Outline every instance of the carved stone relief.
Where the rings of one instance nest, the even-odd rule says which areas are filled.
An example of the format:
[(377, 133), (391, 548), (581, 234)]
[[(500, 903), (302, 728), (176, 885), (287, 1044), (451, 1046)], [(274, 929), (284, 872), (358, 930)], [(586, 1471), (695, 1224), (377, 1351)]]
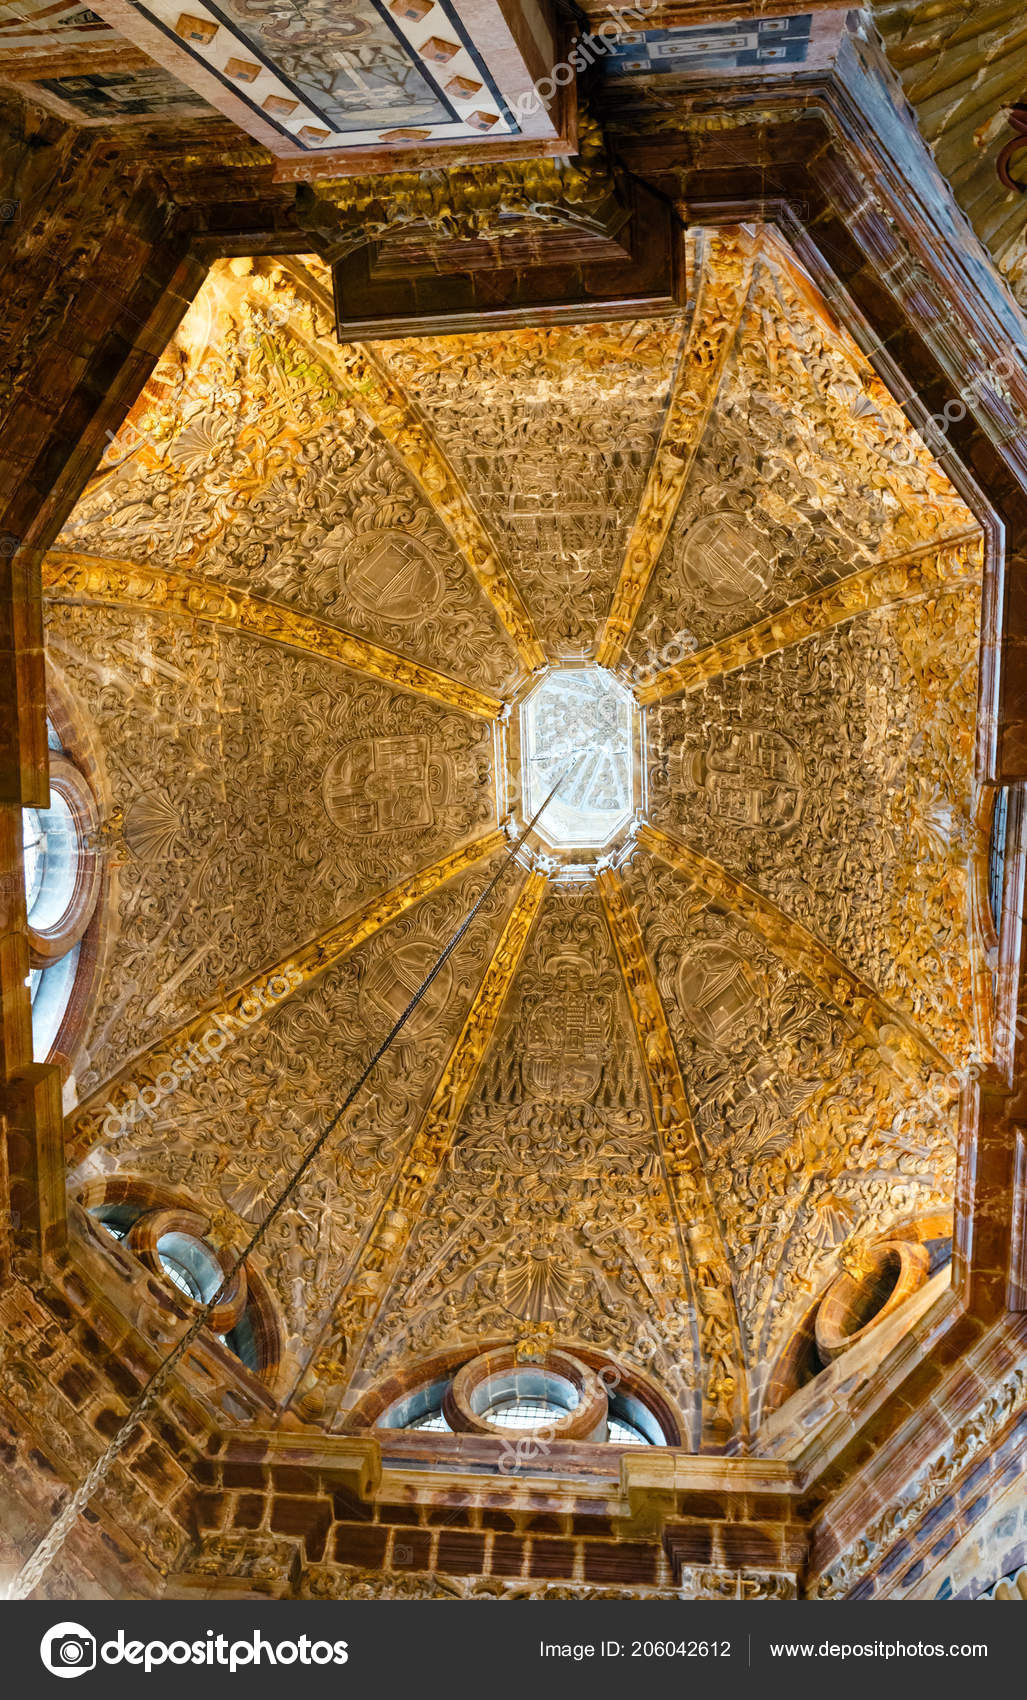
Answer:
[(713, 414), (629, 644), (629, 658), (636, 667), (649, 668), (668, 642), (699, 650), (872, 563), (974, 528), (974, 517), (955, 494), (855, 345), (813, 302), (812, 291), (767, 237)]
[(673, 321), (508, 331), (502, 335), (404, 341), (379, 345), (379, 357), (417, 401), (505, 555), (551, 659), (592, 653), (617, 579), (631, 523), (659, 435), (682, 329)]
[[(970, 875), (982, 849), (972, 807), (980, 548), (967, 511), (774, 237), (720, 232), (700, 249), (710, 286), (684, 346), (681, 320), (336, 346), (317, 269), (277, 261), (218, 268), (70, 526), (51, 576), (50, 658), (97, 734), (114, 920), (93, 1025), (79, 1063), (81, 1176), (130, 1175), (182, 1192), (243, 1235), (319, 1130), (496, 867), (500, 834), (457, 865), (443, 860), (496, 827), (492, 714), (542, 661), (620, 647), (640, 605), (627, 661), (667, 668), (666, 646), (733, 640), (680, 668), (678, 697), (646, 695), (647, 809), (633, 861), (576, 886), (518, 870), (463, 942), (262, 1252), (302, 1416), (338, 1428), (341, 1404), (433, 1352), (538, 1330), (645, 1370), (679, 1406), (692, 1447), (744, 1448), (766, 1368), (853, 1238), (952, 1208), (956, 1095), (949, 1072), (974, 1046)], [(172, 1042), (263, 974), (303, 959), (289, 994), (142, 1117), (105, 1132), (103, 1100), (159, 1075)], [(363, 660), (324, 643), (333, 630), (360, 636)], [(74, 548), (125, 562), (112, 572)]]
[[(304, 1152), (329, 1119), (418, 983), (497, 870), (495, 857), (453, 880), (281, 1003), (147, 1115), (106, 1136), (79, 1167), (73, 1182), (115, 1172), (172, 1188), (193, 1200), (198, 1210), (217, 1214), (223, 1233), (240, 1238), (261, 1219)], [(432, 990), (388, 1053), (264, 1244), (259, 1267), (280, 1308), (288, 1355), (300, 1366), (325, 1324), (376, 1207), (382, 1200), (490, 958), (518, 882), (512, 878), (489, 898), (451, 959), (449, 975)]]
[(979, 848), (971, 814), (979, 590), (974, 583), (931, 601), (883, 608), (712, 681), (699, 691), (648, 711), (650, 818), (707, 853), (819, 935), (853, 968), (908, 1012), (945, 1056), (964, 1061), (973, 1042), (969, 950), (969, 867)]
[(117, 878), (117, 922), (79, 1082), (86, 1092), (217, 992), (281, 957), (384, 888), (487, 829), (494, 821), (491, 734), (486, 722), (358, 677), (339, 667), (237, 634), (115, 610), (50, 606), (49, 643), (52, 658), (94, 722), (105, 756), (108, 818), (116, 825), (105, 848)]
[(509, 689), (519, 672), (513, 646), (433, 508), (396, 451), (343, 391), (331, 369), (333, 349), (326, 325), (309, 350), (282, 320), (288, 303), (310, 319), (311, 303), (259, 274), (241, 280), (224, 267), (215, 271), (150, 383), (151, 402), (127, 426), (59, 541), (63, 547), (187, 568), (197, 576), (291, 605), (494, 692)]
[(780, 960), (768, 943), (672, 870), (639, 851), (626, 878), (673, 1036), (727, 1247), (748, 1350), (755, 1375), (773, 1354), (783, 1318), (804, 1294), (808, 1303), (856, 1223), (863, 1235), (936, 1208), (951, 1210), (955, 1146), (955, 1090), (935, 1075), (900, 1075), (805, 978)]
[(645, 1084), (620, 975), (601, 907), (590, 891), (551, 887), (479, 1084), (437, 1188), (374, 1330), (362, 1366), (361, 1383), (369, 1383), (443, 1345), (514, 1335), (525, 1325), (544, 1324), (562, 1339), (585, 1342), (650, 1372), (689, 1416), (697, 1404), (694, 1320), (674, 1212), (668, 1197)]

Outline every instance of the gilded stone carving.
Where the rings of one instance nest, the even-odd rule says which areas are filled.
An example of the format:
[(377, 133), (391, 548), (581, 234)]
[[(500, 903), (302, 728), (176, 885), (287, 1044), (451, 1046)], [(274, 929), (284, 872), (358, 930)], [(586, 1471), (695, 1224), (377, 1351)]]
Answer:
[(657, 443), (681, 333), (678, 321), (643, 322), (507, 331), (500, 337), (484, 335), (404, 340), (379, 345), (376, 356), (418, 404), (496, 540), (534, 620), (549, 660), (591, 654), (617, 580), (633, 511), (643, 493)]
[(979, 579), (983, 564), (983, 540), (977, 532), (972, 537), (922, 549), (909, 556), (869, 568), (808, 597), (678, 663), (666, 666), (648, 680), (641, 682), (637, 694), (641, 702), (650, 703), (697, 688), (721, 674), (759, 661), (767, 656), (861, 614), (901, 601), (921, 599)]
[(914, 1027), (935, 1055), (964, 1061), (974, 1044), (972, 952), (968, 950), (971, 870), (982, 854), (972, 789), (980, 589), (972, 576), (962, 585), (926, 599), (879, 608), (715, 678), (678, 699), (656, 703), (648, 710), (649, 818), (823, 940), (831, 952)]
[[(888, 584), (902, 581), (898, 563), (929, 545), (941, 549), (940, 569), (927, 568), (926, 590), (932, 590), (948, 559), (943, 546), (978, 532), (976, 522), (853, 341), (839, 326), (778, 238), (765, 230), (759, 233), (751, 286), (692, 470), (672, 517), (658, 565), (640, 602), (626, 658), (629, 673), (646, 691), (668, 661), (691, 678), (694, 652), (724, 648), (723, 660), (740, 659), (747, 640), (736, 635), (780, 615), (787, 633), (791, 622), (806, 616), (822, 630), (855, 605), (875, 606), (888, 599)], [(833, 598), (830, 587), (849, 578), (853, 583)], [(756, 654), (770, 639), (756, 635)], [(959, 576), (970, 565), (955, 559)]]
[(576, 153), (561, 157), (364, 176), (354, 175), (325, 180), (299, 197), (299, 216), (305, 227), (329, 239), (338, 255), (412, 225), (463, 239), (498, 233), (513, 218), (530, 224), (579, 222), (586, 228), (605, 213), (616, 190), (600, 126), (583, 105), (579, 107)]
[(693, 1123), (692, 1114), (660, 998), (636, 921), (619, 878), (609, 871), (599, 875), (598, 882), (625, 983), (652, 1098), (661, 1145), (661, 1153), (684, 1235), (699, 1317), (704, 1379), (703, 1434), (723, 1442), (744, 1429), (748, 1387), (733, 1291), (733, 1279)]
[(444, 1170), (366, 1348), (360, 1381), (369, 1382), (441, 1348), (491, 1337), (586, 1343), (650, 1374), (670, 1393), (691, 1425), (702, 1378), (698, 1360), (699, 1328), (683, 1224), (672, 1199), (616, 954), (596, 894), (552, 885), (505, 1008), (473, 1100), (468, 1104)]
[[(639, 843), (692, 881), (710, 897), (724, 905), (763, 937), (790, 968), (804, 975), (819, 993), (865, 1031), (891, 1057), (893, 1046), (900, 1055), (943, 1066), (945, 1059), (903, 1011), (893, 1009), (877, 994), (873, 986), (856, 975), (813, 934), (728, 873), (714, 861), (660, 830), (644, 825), (639, 830)], [(690, 1008), (693, 1024), (723, 1044), (737, 1032), (756, 997), (742, 960), (730, 946), (710, 950), (683, 960), (677, 979), (678, 999), (683, 1008)]]
[[(414, 406), (388, 361), (389, 345), (329, 344), (327, 323), (323, 323), (324, 305), (310, 286), (298, 295), (292, 327), (298, 341), (311, 344), (330, 363), (333, 375), (353, 404), (397, 454), (403, 466), (430, 498), (432, 508), (461, 552), (480, 589), (486, 594), (528, 672), (544, 661), (529, 611), (480, 517), (446, 451), (445, 441), (437, 441), (423, 388), (418, 384), (418, 406)], [(347, 536), (333, 533), (325, 541), (320, 563), (342, 549)], [(288, 279), (301, 282), (292, 270)]]
[(218, 1036), (207, 1052), (217, 1054), (255, 1019), (253, 1007), (267, 987), (284, 980), (291, 990), (340, 963), (351, 952), (426, 896), (476, 862), (490, 859), (505, 845), (502, 834), (494, 832), (448, 856), (365, 905), (357, 913), (332, 926), (310, 944), (282, 959), (267, 973), (256, 976), (218, 1004), (214, 1004), (142, 1054), (135, 1056), (117, 1078), (108, 1080), (75, 1114), (69, 1136), (70, 1150), (84, 1156), (104, 1135), (104, 1125), (109, 1117), (123, 1117), (144, 1088), (152, 1087), (160, 1076), (181, 1068), (184, 1060), (195, 1061), (194, 1047), (211, 1031)]
[(766, 936), (760, 914), (725, 902), (722, 885), (709, 892), (696, 880), (691, 855), (674, 856), (658, 834), (646, 831), (643, 848), (624, 875), (682, 1076), (687, 1084), (701, 1164), (721, 1223), (750, 1368), (753, 1400), (786, 1318), (805, 1303), (831, 1268), (854, 1220), (883, 1227), (933, 1208), (948, 1209), (954, 1159), (953, 1088), (940, 1073), (915, 1070), (902, 1054), (892, 1028), (874, 1045), (834, 1003), (803, 961)]
[[(988, 814), (973, 790), (982, 542), (968, 511), (777, 239), (755, 229), (697, 237), (701, 276), (693, 317), (334, 347), (321, 266), (268, 260), (218, 265), (45, 567), (50, 666), (94, 756), (109, 898), (92, 1023), (71, 1063), (82, 1106), (69, 1125), (73, 1188), (127, 1181), (180, 1197), (229, 1244), (243, 1244), (500, 865), (511, 823), (497, 821), (497, 753), (542, 661), (610, 653), (639, 700), (638, 775), (621, 837), (592, 877), (549, 862), (520, 864), (482, 910), (253, 1261), (283, 1343), (274, 1391), (285, 1419), (338, 1432), (431, 1359), (505, 1341), (522, 1362), (554, 1347), (600, 1354), (664, 1395), (690, 1451), (734, 1455), (761, 1445), (755, 1416), (777, 1355), (857, 1246), (952, 1218), (960, 1073), (988, 1026), (973, 1001), (990, 995), (981, 882)], [(789, 1597), (790, 1575), (711, 1563), (688, 1567), (666, 1597)], [(237, 1580), (322, 1594), (368, 1582), (331, 1564)], [(567, 726), (559, 693), (539, 735), (546, 750), (604, 742), (602, 717)], [(459, 1581), (459, 1597), (511, 1597), (510, 1587)], [(261, 1563), (243, 1538), (229, 1560)]]
[(441, 1167), (445, 1161), (543, 897), (547, 881), (540, 875), (529, 873), (511, 911), (455, 1045), (428, 1106), (409, 1141), (395, 1181), (374, 1220), (358, 1260), (331, 1315), (316, 1365), (322, 1377), (342, 1375), (348, 1382), (358, 1371), (367, 1338)]
[(744, 230), (703, 234), (700, 244), (698, 296), (680, 357), (660, 437), (634, 523), (598, 649), (597, 660), (604, 666), (615, 666), (630, 635), (692, 469), (695, 453), (706, 429), (738, 327), (752, 275), (752, 244)]
[[(343, 366), (314, 276), (298, 265), (289, 272), (214, 270), (60, 540), (60, 547), (192, 571), (206, 580), (293, 610), (434, 670), (458, 675), (480, 690), (503, 693), (520, 673), (517, 652), (486, 597), (502, 598), (503, 574), (449, 470), (415, 423), (403, 437), (410, 410), (361, 349)], [(447, 490), (456, 528), (447, 525), (442, 499)]]
[[(132, 1172), (188, 1198), (209, 1218), (229, 1212), (239, 1234), (256, 1224), (395, 1019), (396, 1005), (408, 999), (411, 977), (435, 959), (500, 865), (495, 855), (466, 867), (325, 968), (235, 1035), (225, 1048), (138, 1115), (111, 1125), (74, 1172), (74, 1186), (117, 1172)], [(484, 905), (453, 957), (449, 997), (429, 1003), (428, 1012), (394, 1042), (318, 1163), (300, 1185), (292, 1208), (276, 1222), (259, 1254), (259, 1271), (276, 1300), (294, 1387), (317, 1344), (340, 1292), (353, 1292), (360, 1284), (354, 1271), (368, 1229), (396, 1188), (405, 1210), (419, 1193), (420, 1151), (410, 1150), (410, 1128), (420, 1126), (430, 1102), (441, 1103), (443, 1070), (503, 933), (512, 894), (501, 887)], [(387, 1244), (391, 1225), (383, 1219), (379, 1227)], [(453, 1088), (454, 1073), (448, 1068), (445, 1092)]]
[(175, 618), (206, 621), (281, 643), (333, 661), (391, 684), (486, 718), (494, 718), (502, 705), (499, 700), (308, 616), (188, 575), (165, 572), (139, 564), (54, 551), (47, 558), (43, 573), (46, 592), (53, 602), (112, 604), (163, 613)]
[[(359, 676), (331, 662), (234, 631), (115, 608), (51, 603), (48, 632), (51, 659), (92, 719), (104, 754), (105, 812), (123, 812), (123, 837), (107, 846), (117, 920), (77, 1081), (86, 1094), (150, 1044), (287, 954), (378, 894), (488, 831), (495, 821), (491, 729), (485, 721)], [(369, 836), (364, 818), (332, 816), (324, 805), (325, 775), (361, 735), (372, 741), (414, 735), (429, 751), (427, 792), (416, 824), (382, 818)], [(351, 784), (357, 804), (376, 809), (374, 770)], [(432, 772), (448, 775), (445, 787), (433, 785)], [(260, 895), (273, 886), (273, 905)]]

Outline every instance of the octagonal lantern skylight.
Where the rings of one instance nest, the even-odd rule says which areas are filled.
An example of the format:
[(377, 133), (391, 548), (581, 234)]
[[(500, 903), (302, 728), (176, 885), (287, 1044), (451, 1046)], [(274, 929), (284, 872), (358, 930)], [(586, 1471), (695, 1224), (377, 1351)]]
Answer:
[(589, 666), (551, 669), (523, 700), (520, 712), (520, 757), (523, 813), (527, 820), (535, 814), (559, 779), (559, 788), (537, 824), (538, 835), (557, 851), (602, 849), (631, 821), (634, 812), (637, 708), (629, 692), (604, 668)]

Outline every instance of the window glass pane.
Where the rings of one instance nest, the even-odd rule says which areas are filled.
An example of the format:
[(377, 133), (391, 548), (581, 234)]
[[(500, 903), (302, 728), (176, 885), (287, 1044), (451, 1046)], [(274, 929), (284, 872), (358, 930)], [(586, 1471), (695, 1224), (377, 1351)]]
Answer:
[(608, 1419), (608, 1439), (618, 1444), (637, 1445), (651, 1445), (650, 1441), (635, 1427), (621, 1418), (616, 1417), (611, 1414)]
[(30, 897), (29, 868), (26, 860), (26, 892), (30, 925), (38, 931), (54, 929), (70, 905), (75, 892), (79, 851), (79, 835), (71, 808), (62, 794), (55, 789), (51, 794), (50, 807), (44, 811), (30, 811), (35, 817), (31, 850), (33, 860), (32, 893)]
[(514, 1397), (499, 1400), (488, 1407), (483, 1414), (488, 1421), (498, 1427), (507, 1428), (530, 1429), (566, 1418), (569, 1413), (567, 1407), (543, 1397)]
[(42, 885), (45, 862), (45, 851), (44, 834), (39, 812), (33, 808), (24, 808), (23, 813), (23, 858), (27, 913), (31, 915)]
[(201, 1302), (201, 1295), (198, 1285), (188, 1270), (175, 1258), (158, 1248), (158, 1256), (162, 1267), (175, 1286), (194, 1302)]
[(71, 995), (81, 947), (77, 946), (48, 967), (33, 974), (32, 1005), (33, 1056), (35, 1061), (45, 1061), (52, 1048)]
[(197, 1301), (206, 1303), (214, 1297), (222, 1283), (222, 1270), (216, 1258), (197, 1240), (187, 1234), (175, 1232), (163, 1235), (157, 1243), (158, 1257), (169, 1276), (181, 1290)]
[(411, 1421), (405, 1426), (410, 1430), (417, 1430), (449, 1433), (453, 1431), (443, 1415), (441, 1409), (436, 1409), (425, 1413)]

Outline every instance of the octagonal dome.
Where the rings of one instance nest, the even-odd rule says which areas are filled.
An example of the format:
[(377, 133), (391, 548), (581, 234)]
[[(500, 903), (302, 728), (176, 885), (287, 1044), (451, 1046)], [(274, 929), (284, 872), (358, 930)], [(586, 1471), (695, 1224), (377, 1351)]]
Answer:
[[(113, 446), (45, 564), (50, 647), (97, 756), (116, 850), (109, 933), (74, 1075), (81, 1101), (68, 1122), (74, 1188), (97, 1179), (169, 1191), (242, 1242), (449, 939), (452, 964), (379, 1065), (373, 1085), (257, 1265), (297, 1376), (302, 1409), (328, 1424), (411, 1358), (510, 1334), (511, 1318), (618, 1355), (662, 1386), (692, 1447), (749, 1449), (773, 1365), (849, 1245), (951, 1224), (958, 1104), (951, 1082), (974, 1048), (990, 947), (974, 776), (982, 543), (973, 515), (777, 235), (730, 228), (696, 234), (694, 315), (337, 345), (317, 263), (217, 266), (149, 383), (138, 424)], [(530, 869), (515, 862), (460, 932), (523, 823), (569, 760), (568, 787), (544, 818)], [(216, 1018), (233, 1037), (222, 1058), (198, 1048)], [(254, 332), (273, 303), (277, 329)]]

